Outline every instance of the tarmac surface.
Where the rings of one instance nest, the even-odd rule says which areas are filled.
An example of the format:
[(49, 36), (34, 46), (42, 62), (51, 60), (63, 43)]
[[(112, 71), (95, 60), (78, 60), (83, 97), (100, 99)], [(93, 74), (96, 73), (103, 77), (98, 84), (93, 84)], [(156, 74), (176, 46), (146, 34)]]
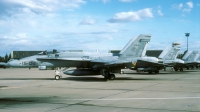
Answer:
[(184, 70), (183, 72), (167, 71), (160, 71), (160, 74), (137, 73), (129, 70), (125, 70), (123, 75), (119, 74), (116, 74), (116, 79), (111, 81), (112, 80), (106, 80), (101, 76), (73, 76), (63, 75), (63, 78), (60, 80), (54, 80), (54, 70), (44, 70), (42, 71), (35, 68), (30, 69), (26, 68), (10, 68), (4, 69), (0, 68), (0, 112), (123, 112), (192, 112), (196, 112), (200, 111), (200, 69), (188, 70)]

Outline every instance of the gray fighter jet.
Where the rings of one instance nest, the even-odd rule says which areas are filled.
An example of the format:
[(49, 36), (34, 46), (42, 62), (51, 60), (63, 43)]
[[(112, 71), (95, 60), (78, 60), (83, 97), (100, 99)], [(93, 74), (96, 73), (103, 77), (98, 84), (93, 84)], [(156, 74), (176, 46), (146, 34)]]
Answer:
[[(114, 57), (112, 53), (105, 53), (93, 52), (95, 53), (87, 52), (77, 53), (73, 52), (57, 53), (52, 55), (47, 58), (38, 58), (36, 59), (42, 62), (38, 65), (40, 69), (44, 68), (45, 70), (46, 66), (58, 67), (67, 67), (65, 68), (72, 67), (76, 67), (76, 69), (68, 70), (63, 72), (64, 74), (80, 76), (87, 75), (102, 75), (107, 79), (113, 80), (115, 77), (114, 73), (120, 73), (121, 69), (128, 68), (133, 70), (144, 69), (151, 73), (153, 72), (158, 73), (161, 68), (159, 66), (163, 64), (162, 61), (158, 60), (158, 58), (152, 57), (145, 57), (146, 50), (147, 46), (150, 41), (151, 37), (151, 35), (146, 35), (142, 34), (135, 38), (131, 39), (127, 45), (123, 48), (119, 54), (121, 55), (119, 56), (115, 56)], [(61, 75), (56, 70), (55, 78), (56, 80), (60, 79)]]

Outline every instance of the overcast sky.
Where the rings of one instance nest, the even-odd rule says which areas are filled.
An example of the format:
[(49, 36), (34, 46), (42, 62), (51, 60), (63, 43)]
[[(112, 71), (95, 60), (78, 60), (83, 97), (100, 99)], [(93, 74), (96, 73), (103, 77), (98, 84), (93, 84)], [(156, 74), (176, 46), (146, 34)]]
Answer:
[(186, 50), (187, 43), (185, 33), (190, 33), (189, 40), (189, 50), (196, 50), (200, 51), (200, 0), (0, 0), (0, 56), (5, 56), (6, 53), (10, 54), (13, 50), (17, 51), (41, 50), (57, 49), (62, 50), (76, 50), (93, 51), (97, 50), (104, 52), (115, 49), (121, 50), (132, 37), (136, 37), (140, 34), (152, 34), (151, 40), (147, 49), (164, 49), (172, 44), (172, 42), (179, 42), (181, 45), (181, 50), (182, 52)]

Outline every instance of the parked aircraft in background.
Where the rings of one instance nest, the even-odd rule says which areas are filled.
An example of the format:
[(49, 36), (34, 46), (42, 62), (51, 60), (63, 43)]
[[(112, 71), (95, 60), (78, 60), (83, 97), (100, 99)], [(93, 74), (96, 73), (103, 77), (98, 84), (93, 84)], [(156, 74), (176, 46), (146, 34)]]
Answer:
[(6, 68), (7, 63), (3, 62), (0, 62), (0, 67), (2, 68)]
[(167, 48), (164, 50), (163, 51), (159, 56), (159, 58), (163, 60), (163, 63), (165, 67), (173, 67), (175, 71), (179, 71), (177, 70), (183, 71), (184, 63), (184, 61), (180, 59), (177, 59), (177, 57), (180, 51), (180, 47), (181, 48), (179, 43), (172, 43), (172, 47), (171, 48)]
[(184, 60), (186, 65), (186, 67), (187, 69), (192, 68), (193, 70), (194, 67), (198, 68), (200, 64), (200, 61), (197, 60), (198, 56), (199, 56), (198, 51), (191, 51), (193, 52), (190, 51), (186, 52), (187, 53), (183, 56), (182, 60)]
[[(83, 52), (81, 53), (73, 53), (75, 52), (69, 53), (60, 53), (54, 54), (50, 57), (46, 58), (38, 58), (36, 59), (42, 62), (39, 66), (40, 69), (44, 68), (45, 70), (46, 65), (54, 67), (75, 67), (78, 69), (68, 70), (63, 73), (70, 75), (102, 75), (107, 79), (113, 80), (115, 77), (114, 73), (118, 72), (119, 73), (122, 69), (127, 68), (135, 70), (142, 68), (146, 68), (150, 72), (152, 72), (159, 73), (159, 69), (157, 65), (161, 64), (163, 64), (159, 62), (158, 58), (152, 57), (143, 57), (145, 54), (147, 46), (150, 41), (151, 37), (151, 35), (140, 35), (135, 39), (133, 38), (121, 51), (119, 56), (113, 56), (112, 54), (106, 53), (108, 54), (94, 53)], [(55, 78), (56, 79), (60, 79), (61, 75), (56, 73)]]
[(198, 63), (198, 67), (200, 67), (200, 54), (196, 54), (195, 61), (196, 62)]

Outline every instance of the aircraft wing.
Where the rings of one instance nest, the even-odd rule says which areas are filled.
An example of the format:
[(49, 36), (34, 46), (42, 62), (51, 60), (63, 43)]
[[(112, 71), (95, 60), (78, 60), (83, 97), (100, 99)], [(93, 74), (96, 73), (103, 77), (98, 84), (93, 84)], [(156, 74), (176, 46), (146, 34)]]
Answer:
[(123, 64), (130, 62), (130, 61), (123, 60), (119, 60), (117, 59), (113, 60), (105, 59), (107, 60), (103, 59), (98, 59), (96, 60), (91, 60), (91, 62), (98, 63), (105, 63), (105, 65), (110, 65)]
[(102, 68), (113, 67), (118, 67), (122, 68), (120, 67), (124, 68), (126, 66), (124, 65), (131, 64), (131, 62), (130, 61), (115, 59), (114, 60), (110, 59), (92, 59), (76, 58), (37, 58), (37, 60), (45, 62), (55, 63), (56, 62), (61, 62), (66, 63), (71, 62), (69, 63), (74, 62), (79, 62), (77, 63), (81, 62), (79, 63), (84, 62), (90, 63), (94, 66), (91, 67), (94, 69)]
[(118, 65), (130, 63), (132, 62), (124, 60), (120, 60), (118, 61), (114, 61), (106, 63), (104, 64), (107, 65)]
[(102, 68), (125, 68), (125, 65), (130, 64), (132, 63), (130, 61), (122, 60), (108, 61), (110, 60), (92, 60), (91, 63), (97, 63), (91, 68), (95, 69)]
[(148, 61), (138, 59), (137, 62), (137, 66), (138, 68), (142, 67), (140, 68), (148, 66), (149, 67), (163, 67), (163, 65), (164, 67), (163, 62), (160, 62)]

